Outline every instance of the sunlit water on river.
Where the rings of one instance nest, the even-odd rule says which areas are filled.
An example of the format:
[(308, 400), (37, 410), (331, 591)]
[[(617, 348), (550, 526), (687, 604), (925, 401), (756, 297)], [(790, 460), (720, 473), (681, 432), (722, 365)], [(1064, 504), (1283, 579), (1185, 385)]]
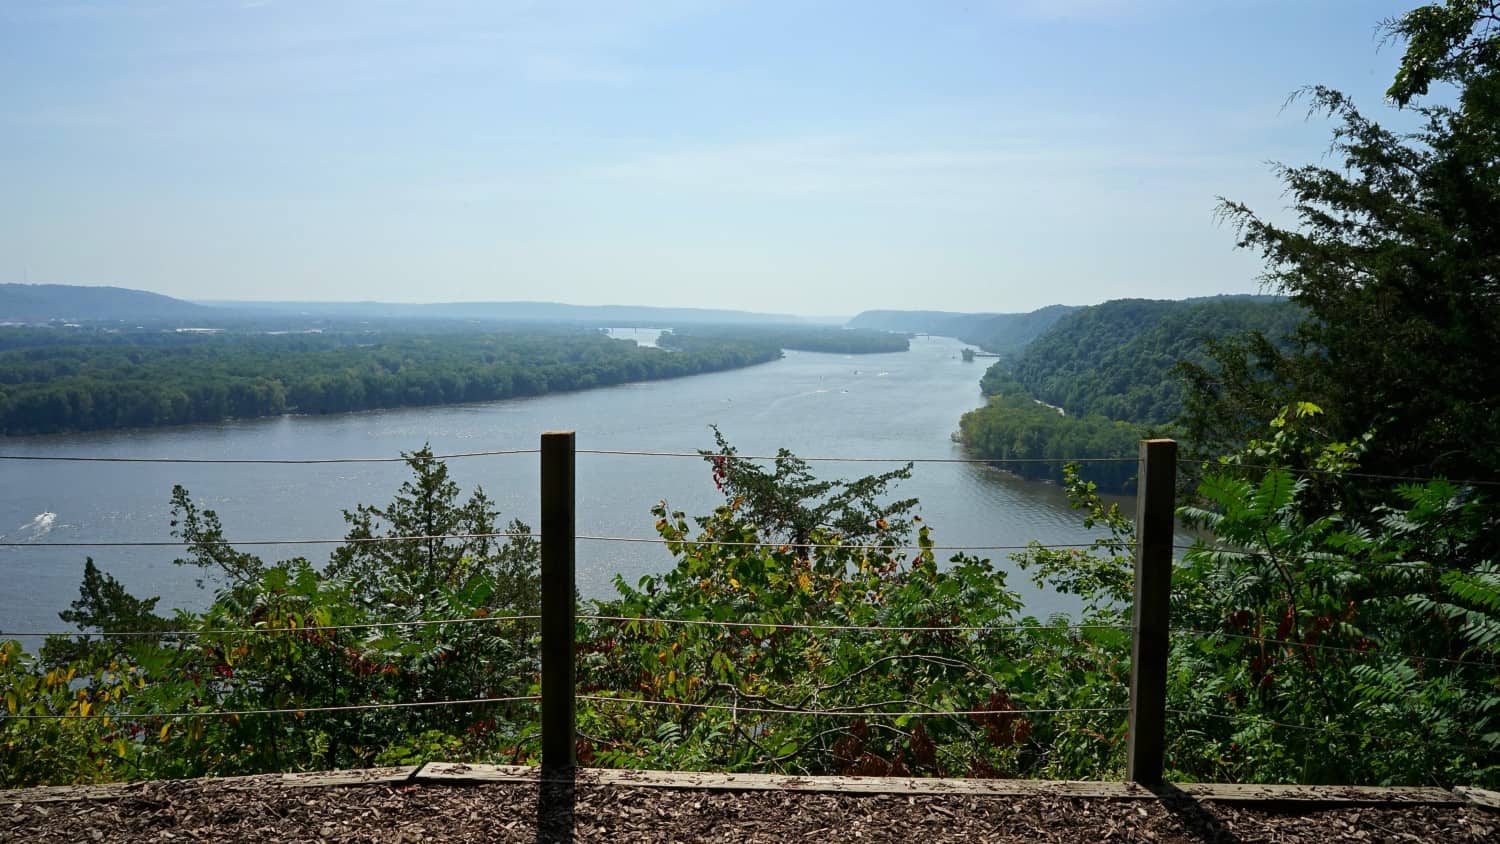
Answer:
[[(783, 446), (802, 456), (953, 458), (965, 456), (950, 438), (962, 413), (977, 406), (983, 363), (962, 363), (958, 341), (918, 337), (906, 353), (861, 356), (788, 352), (783, 360), (737, 371), (537, 398), (448, 407), (376, 411), (326, 417), (294, 416), (191, 427), (0, 440), (6, 454), (218, 458), (305, 458), (388, 456), (429, 443), (438, 453), (536, 447), (543, 430), (575, 429), (579, 448), (683, 452), (713, 446), (710, 424), (718, 424), (742, 454), (767, 454)], [(230, 539), (340, 538), (345, 530), (341, 509), (388, 501), (408, 472), (402, 464), (221, 465), (0, 462), (0, 541), (26, 544), (0, 548), (0, 631), (61, 629), (56, 613), (75, 598), (86, 554), (137, 594), (163, 596), (159, 609), (204, 607), (210, 595), (193, 584), (200, 571), (175, 566), (173, 548), (44, 548), (44, 542), (169, 541), (169, 493), (174, 482), (187, 486), (198, 505), (218, 511)], [(918, 464), (899, 493), (921, 499), (921, 513), (941, 545), (1003, 546), (1088, 541), (1058, 486), (1027, 481), (973, 464)], [(579, 534), (654, 538), (650, 506), (661, 498), (690, 515), (709, 512), (718, 500), (706, 466), (700, 459), (579, 454), (577, 464)], [(451, 473), (467, 489), (479, 483), (504, 513), (537, 524), (537, 456), (531, 454), (452, 460)], [(659, 544), (580, 541), (578, 583), (585, 597), (609, 596), (616, 573), (630, 581), (670, 566), (670, 558)], [(1035, 615), (1071, 610), (1074, 602), (1036, 589), (1022, 574), (1009, 578)], [(248, 548), (271, 560), (303, 555), (324, 561), (330, 546)], [(855, 476), (883, 470), (886, 463), (815, 464), (819, 474)], [(1007, 551), (983, 554), (1003, 563)]]

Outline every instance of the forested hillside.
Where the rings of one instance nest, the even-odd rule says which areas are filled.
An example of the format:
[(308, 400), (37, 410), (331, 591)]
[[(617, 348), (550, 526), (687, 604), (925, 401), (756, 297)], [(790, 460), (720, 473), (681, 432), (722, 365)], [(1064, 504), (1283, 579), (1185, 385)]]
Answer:
[(1295, 329), (1304, 312), (1292, 302), (1243, 297), (1225, 297), (1184, 301), (1129, 299), (1115, 300), (1068, 313), (1017, 355), (1010, 370), (1018, 382), (1040, 400), (1063, 407), (1070, 415), (1098, 415), (1129, 422), (1160, 425), (1175, 419), (1183, 407), (1183, 389), (1173, 370), (1180, 363), (1205, 361), (1208, 342), (1257, 330), (1274, 342), (1286, 339)]
[(181, 424), (286, 413), (333, 413), (367, 409), (492, 400), (688, 375), (745, 366), (780, 358), (781, 350), (775, 339), (734, 336), (678, 338), (672, 351), (644, 347), (589, 331), (557, 329), (531, 332), (430, 335), (180, 335), (155, 332), (132, 336), (96, 335), (94, 339), (71, 337), (69, 343), (10, 348), (0, 354), (0, 434), (25, 434)]
[(116, 287), (49, 284), (8, 284), (0, 284), (0, 322), (43, 322), (48, 321), (189, 319), (220, 315), (222, 311), (151, 292)]
[[(963, 416), (959, 436), (974, 455), (995, 459), (1058, 458), (1058, 463), (1014, 465), (1012, 470), (1028, 477), (1058, 478), (1062, 458), (1118, 458), (1132, 455), (1140, 435), (1166, 432), (1182, 411), (1187, 379), (1178, 367), (1185, 362), (1208, 366), (1210, 345), (1256, 331), (1270, 338), (1283, 339), (1295, 331), (1302, 312), (1295, 304), (1265, 297), (1223, 297), (1182, 301), (1125, 299), (1076, 310), (1064, 315), (1014, 357), (994, 363), (980, 382), (986, 405)], [(1131, 466), (1092, 463), (1083, 469), (1084, 476), (1108, 489), (1126, 489), (1133, 475)]]

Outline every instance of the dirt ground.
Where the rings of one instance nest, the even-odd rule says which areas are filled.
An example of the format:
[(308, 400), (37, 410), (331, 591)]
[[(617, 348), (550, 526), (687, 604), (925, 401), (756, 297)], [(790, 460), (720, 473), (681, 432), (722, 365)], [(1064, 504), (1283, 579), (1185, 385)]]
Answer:
[(1500, 842), (1500, 813), (1463, 805), (1341, 806), (1219, 804), (1189, 800), (1121, 800), (1049, 797), (855, 795), (777, 791), (738, 792), (586, 785), (576, 791), (571, 835), (538, 835), (538, 787), (533, 784), (438, 785), (425, 783), (292, 788), (267, 777), (264, 784), (199, 781), (146, 783), (113, 799), (0, 804), (0, 842), (354, 842), (377, 844), (567, 840), (582, 842), (899, 842), (906, 844), (949, 842), (1341, 842)]

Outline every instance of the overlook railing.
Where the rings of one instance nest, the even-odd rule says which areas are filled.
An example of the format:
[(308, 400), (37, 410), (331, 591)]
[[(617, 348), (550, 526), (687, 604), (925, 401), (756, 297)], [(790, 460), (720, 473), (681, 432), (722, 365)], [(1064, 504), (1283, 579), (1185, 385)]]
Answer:
[[(714, 456), (698, 452), (636, 451), (577, 449), (573, 432), (543, 433), (539, 448), (465, 452), (432, 455), (438, 460), (521, 454), (539, 454), (541, 518), (538, 533), (491, 532), (351, 538), (272, 538), (224, 541), (225, 546), (256, 546), (419, 542), (435, 540), (526, 537), (541, 540), (541, 601), (539, 614), (234, 629), (111, 631), (81, 634), (99, 637), (187, 638), (220, 635), (307, 635), (345, 630), (406, 629), (440, 625), (540, 624), (540, 694), (247, 709), (208, 708), (188, 711), (127, 714), (115, 712), (0, 712), (0, 719), (148, 718), (177, 719), (301, 715), (306, 713), (523, 703), (539, 705), (541, 717), (541, 773), (544, 781), (568, 781), (576, 766), (578, 700), (598, 705), (716, 710), (763, 715), (801, 715), (837, 718), (974, 717), (1124, 713), (1126, 722), (1126, 780), (1149, 786), (1163, 782), (1168, 716), (1226, 718), (1235, 716), (1170, 709), (1167, 700), (1167, 662), (1171, 636), (1224, 637), (1378, 658), (1400, 654), (1371, 653), (1346, 647), (1171, 626), (1172, 553), (1187, 546), (1174, 545), (1177, 446), (1172, 440), (1143, 440), (1138, 458), (1113, 458), (1091, 462), (1137, 462), (1133, 608), (1130, 625), (1078, 624), (863, 626), (580, 614), (574, 597), (577, 543), (670, 543), (665, 538), (586, 535), (576, 533), (575, 467), (577, 454), (701, 458)], [(988, 709), (888, 709), (902, 701), (832, 707), (801, 707), (758, 701), (751, 704), (651, 699), (579, 692), (576, 633), (578, 621), (623, 625), (710, 626), (734, 630), (780, 630), (891, 633), (951, 633), (977, 636), (1005, 632), (1111, 629), (1132, 633), (1128, 706)], [(305, 464), (402, 462), (406, 457), (300, 459), (158, 458), (0, 455), (0, 461), (139, 463)], [(1091, 543), (1025, 546), (848, 544), (682, 540), (682, 544), (811, 549), (878, 549), (884, 551), (1019, 551), (1037, 548), (1087, 548)], [(1004, 464), (1075, 462), (1054, 459), (996, 460), (950, 458), (804, 457), (807, 462), (883, 462)], [(183, 546), (183, 541), (101, 542), (0, 542), (0, 546), (60, 547)], [(77, 632), (6, 631), (0, 637), (80, 636)], [(1487, 667), (1490, 663), (1452, 658), (1406, 655), (1443, 663)], [(1340, 732), (1329, 728), (1265, 721), (1276, 728)], [(777, 460), (785, 455), (733, 455), (738, 460)], [(1427, 480), (1350, 472), (1351, 476), (1397, 480)], [(1373, 565), (1414, 566), (1426, 564), (1398, 561)]]

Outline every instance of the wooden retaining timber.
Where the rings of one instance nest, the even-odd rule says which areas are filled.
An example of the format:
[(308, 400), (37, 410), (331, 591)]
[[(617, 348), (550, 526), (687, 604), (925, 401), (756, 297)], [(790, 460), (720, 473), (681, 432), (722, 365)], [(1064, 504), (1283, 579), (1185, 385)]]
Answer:
[[(213, 777), (176, 781), (215, 785), (227, 789), (257, 789), (269, 787), (321, 787), (403, 783), (412, 782), (422, 766), (408, 765), (331, 771), (248, 775), (217, 778)], [(152, 781), (139, 781), (82, 785), (50, 786), (0, 790), (0, 804), (65, 802), (84, 800), (111, 800), (129, 797)]]
[[(1500, 793), (1466, 786), (1448, 790), (1431, 787), (1320, 786), (1189, 783), (1148, 786), (1127, 782), (820, 776), (803, 777), (771, 774), (719, 773), (578, 768), (572, 781), (577, 787), (610, 786), (719, 791), (781, 791), (862, 794), (937, 795), (1007, 797), (1048, 796), (1099, 799), (1187, 799), (1218, 802), (1353, 805), (1459, 805), (1465, 803), (1500, 811)], [(432, 784), (535, 783), (541, 781), (540, 767), (451, 763), (429, 763), (424, 765), (277, 775), (258, 775), (189, 781), (236, 789), (340, 787), (382, 784)], [(53, 786), (0, 791), (0, 804), (37, 803), (123, 799), (141, 790), (145, 783), (118, 783), (97, 785)]]

